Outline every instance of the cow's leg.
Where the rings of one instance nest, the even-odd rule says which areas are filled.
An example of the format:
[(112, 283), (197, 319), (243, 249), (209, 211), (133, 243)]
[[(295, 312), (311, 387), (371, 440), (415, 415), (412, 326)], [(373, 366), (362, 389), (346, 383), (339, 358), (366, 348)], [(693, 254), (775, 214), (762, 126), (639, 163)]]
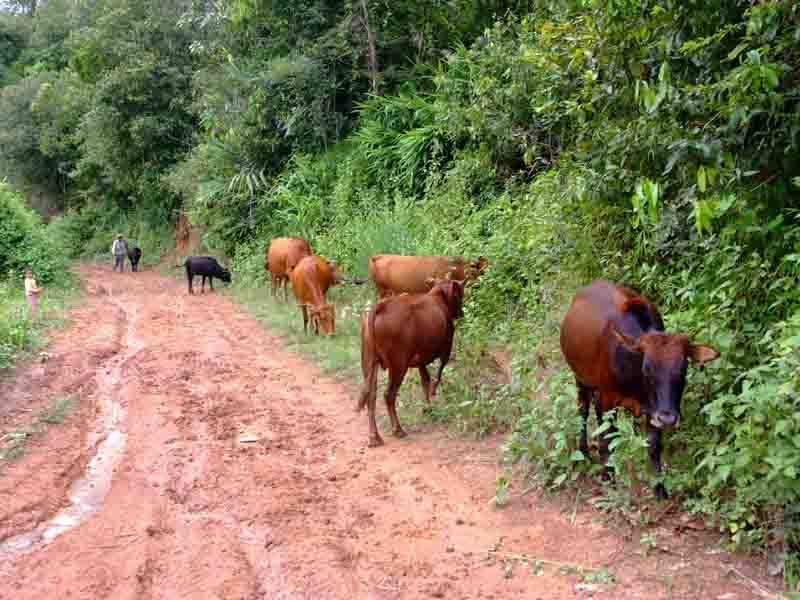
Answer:
[(213, 277), (211, 276), (208, 277), (210, 289), (213, 293), (214, 288), (213, 287)]
[(187, 272), (188, 288), (189, 294), (193, 294), (193, 275), (188, 273)]
[(648, 433), (648, 453), (651, 464), (659, 480), (653, 489), (657, 499), (664, 500), (668, 498), (668, 494), (663, 484), (660, 480), (662, 473), (661, 452), (662, 454), (662, 430), (650, 427)]
[(383, 445), (383, 440), (378, 431), (376, 421), (377, 378), (377, 365), (372, 365), (367, 379), (365, 379), (363, 394), (366, 394), (366, 402), (368, 414), (369, 428), (369, 436), (368, 447), (375, 447)]
[(430, 397), (435, 397), (442, 378), (443, 371), (446, 365), (449, 361), (452, 349), (452, 337), (440, 356), (440, 362), (436, 378), (432, 385)]
[(419, 371), (424, 394), (427, 405), (431, 403), (431, 378), (427, 368), (428, 367), (424, 365), (419, 367)]
[[(601, 461), (605, 468), (603, 475), (604, 479), (614, 482), (614, 471), (608, 466), (608, 462), (610, 455), (609, 447), (612, 437), (616, 430), (613, 417), (609, 417), (612, 419), (609, 429), (601, 434), (599, 440), (599, 450)], [(603, 410), (599, 397), (595, 403), (595, 412), (599, 427), (603, 422)]]
[(308, 321), (309, 319), (307, 307), (305, 305), (301, 305), (301, 313), (302, 313), (304, 329), (304, 333), (307, 334), (308, 332)]
[(587, 427), (592, 395), (592, 390), (576, 379), (576, 383), (578, 391), (578, 397), (579, 407), (582, 423), (579, 444), (579, 448), (584, 455), (588, 458), (590, 455), (588, 441)]
[(386, 391), (385, 400), (390, 419), (392, 423), (393, 433), (395, 437), (401, 438), (407, 435), (400, 424), (396, 409), (396, 400), (399, 389), (407, 372), (407, 366), (403, 365), (402, 368), (393, 366), (389, 369), (389, 384)]

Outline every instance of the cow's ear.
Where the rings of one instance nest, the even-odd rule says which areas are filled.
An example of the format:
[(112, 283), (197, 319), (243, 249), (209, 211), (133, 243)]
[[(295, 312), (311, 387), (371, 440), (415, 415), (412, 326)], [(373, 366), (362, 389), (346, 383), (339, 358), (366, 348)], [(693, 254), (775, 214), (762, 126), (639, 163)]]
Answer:
[(688, 357), (693, 361), (701, 365), (714, 360), (720, 356), (720, 353), (715, 349), (709, 346), (694, 344), (690, 344), (688, 353)]
[(639, 341), (621, 332), (617, 327), (618, 326), (612, 324), (611, 329), (612, 334), (622, 346), (631, 352), (638, 353), (642, 352)]

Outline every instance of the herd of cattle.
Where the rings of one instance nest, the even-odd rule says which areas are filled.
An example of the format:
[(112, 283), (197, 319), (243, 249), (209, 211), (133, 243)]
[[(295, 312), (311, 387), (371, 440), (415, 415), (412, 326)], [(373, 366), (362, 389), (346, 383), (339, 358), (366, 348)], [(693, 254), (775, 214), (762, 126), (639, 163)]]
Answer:
[[(712, 347), (693, 343), (686, 335), (665, 332), (662, 317), (654, 304), (630, 288), (599, 279), (577, 292), (561, 325), (560, 345), (565, 359), (575, 375), (582, 426), (578, 447), (588, 457), (587, 421), (592, 402), (598, 419), (618, 406), (647, 419), (649, 458), (658, 476), (661, 471), (662, 431), (679, 426), (688, 361), (701, 365), (720, 356)], [(471, 261), (459, 257), (379, 255), (369, 258), (369, 277), (378, 291), (379, 300), (361, 319), (361, 360), (364, 379), (357, 408), (368, 408), (369, 447), (383, 444), (375, 419), (378, 367), (388, 371), (389, 379), (385, 400), (394, 436), (405, 437), (396, 409), (396, 396), (408, 370), (417, 367), (427, 402), (432, 401), (451, 353), (456, 321), (461, 316), (465, 285), (478, 279), (490, 264), (484, 256)], [(273, 296), (283, 287), (285, 300), (289, 282), (300, 308), (306, 332), (309, 321), (315, 333), (333, 334), (335, 329), (335, 308), (325, 300), (328, 289), (342, 282), (361, 284), (367, 281), (347, 278), (338, 271), (336, 262), (314, 255), (308, 241), (295, 237), (272, 239), (265, 253), (265, 270), (269, 273)], [(202, 276), (201, 292), (208, 277), (231, 281), (231, 274), (210, 257), (190, 257), (185, 262), (190, 294), (194, 276)], [(599, 449), (603, 464), (607, 464), (613, 427), (600, 436)], [(441, 362), (434, 380), (427, 367), (437, 359)], [(654, 490), (659, 499), (668, 495), (660, 480)]]

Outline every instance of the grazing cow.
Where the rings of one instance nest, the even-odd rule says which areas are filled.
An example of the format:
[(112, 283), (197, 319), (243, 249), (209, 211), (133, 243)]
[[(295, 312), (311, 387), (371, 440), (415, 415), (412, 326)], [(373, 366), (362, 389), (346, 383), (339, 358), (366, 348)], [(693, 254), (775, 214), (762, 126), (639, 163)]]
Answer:
[(317, 256), (313, 255), (304, 257), (290, 272), (291, 285), (295, 296), (300, 306), (304, 324), (304, 331), (307, 332), (309, 319), (315, 334), (319, 334), (320, 326), (326, 335), (334, 334), (335, 329), (335, 309), (333, 305), (325, 303), (325, 295), (329, 288), (339, 283), (339, 278), (336, 268), (336, 263)]
[(231, 281), (231, 275), (229, 271), (221, 266), (213, 257), (205, 256), (194, 256), (186, 258), (185, 265), (187, 276), (189, 294), (193, 294), (193, 278), (198, 275), (202, 276), (201, 287), (201, 293), (203, 293), (206, 279), (208, 277), (211, 290), (213, 291), (213, 278), (217, 278), (228, 283)]
[(476, 280), (488, 266), (488, 261), (484, 256), (470, 262), (461, 257), (382, 255), (376, 255), (369, 258), (369, 276), (376, 286), (380, 299), (396, 294), (405, 293), (425, 293), (431, 288), (430, 280), (438, 280), (448, 277), (453, 280), (464, 281)]
[(137, 246), (133, 246), (128, 249), (128, 257), (130, 261), (133, 273), (138, 271), (138, 266), (142, 253), (141, 249)]
[[(362, 346), (361, 355), (364, 380), (357, 409), (368, 408), (369, 431), (369, 446), (373, 447), (384, 444), (377, 430), (375, 419), (377, 380), (378, 366), (389, 371), (389, 385), (385, 394), (385, 400), (395, 436), (402, 437), (406, 435), (399, 422), (395, 405), (398, 391), (409, 368), (418, 367), (427, 402), (431, 401), (441, 380), (443, 370), (450, 357), (455, 327), (455, 320), (461, 317), (464, 283), (456, 280), (441, 280), (430, 283), (433, 287), (425, 294), (404, 294), (380, 301), (362, 320), (361, 330)], [(436, 379), (432, 382), (427, 366), (438, 358), (440, 363)]]
[[(719, 353), (711, 347), (692, 343), (687, 335), (665, 333), (661, 314), (652, 303), (632, 290), (604, 280), (598, 280), (577, 292), (561, 326), (560, 342), (563, 355), (576, 377), (579, 407), (583, 422), (579, 443), (581, 451), (588, 456), (587, 421), (591, 402), (594, 397), (596, 414), (600, 422), (604, 412), (622, 406), (637, 416), (645, 415), (648, 423), (649, 458), (658, 476), (661, 472), (662, 431), (679, 426), (681, 413), (680, 405), (686, 377), (687, 359), (701, 365), (718, 357)], [(600, 452), (603, 463), (607, 464), (609, 453), (609, 438), (606, 433), (600, 440)], [(663, 500), (668, 494), (660, 481), (654, 491)]]
[(283, 238), (276, 238), (271, 241), (266, 253), (265, 270), (269, 272), (271, 278), (272, 296), (277, 295), (277, 291), (283, 286), (284, 298), (288, 299), (287, 283), (289, 279), (289, 274), (304, 257), (312, 255), (311, 247), (305, 239), (296, 237), (287, 237)]

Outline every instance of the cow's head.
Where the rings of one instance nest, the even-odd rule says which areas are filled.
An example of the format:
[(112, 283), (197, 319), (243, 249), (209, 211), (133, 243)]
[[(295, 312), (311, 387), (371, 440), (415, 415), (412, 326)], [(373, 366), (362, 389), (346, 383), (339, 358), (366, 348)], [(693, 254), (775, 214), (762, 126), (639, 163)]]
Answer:
[(448, 278), (444, 279), (437, 279), (429, 278), (425, 281), (432, 286), (428, 293), (432, 295), (438, 295), (443, 299), (448, 309), (448, 311), (452, 319), (457, 319), (463, 316), (462, 308), (464, 289), (464, 282)]
[(219, 278), (223, 281), (227, 283), (231, 283), (231, 275), (230, 271), (224, 268), (221, 268)]
[(317, 331), (321, 328), (326, 335), (330, 335), (334, 333), (335, 329), (335, 306), (332, 304), (317, 306), (318, 307), (309, 306), (309, 316), (313, 327)]
[(648, 404), (641, 407), (643, 413), (648, 415), (650, 424), (657, 429), (668, 429), (679, 425), (681, 414), (681, 400), (686, 378), (688, 360), (701, 365), (719, 357), (719, 352), (712, 347), (692, 343), (688, 336), (657, 331), (646, 332), (638, 338), (631, 338), (615, 328), (612, 331), (617, 340), (627, 351), (638, 355), (641, 362), (641, 379)]

